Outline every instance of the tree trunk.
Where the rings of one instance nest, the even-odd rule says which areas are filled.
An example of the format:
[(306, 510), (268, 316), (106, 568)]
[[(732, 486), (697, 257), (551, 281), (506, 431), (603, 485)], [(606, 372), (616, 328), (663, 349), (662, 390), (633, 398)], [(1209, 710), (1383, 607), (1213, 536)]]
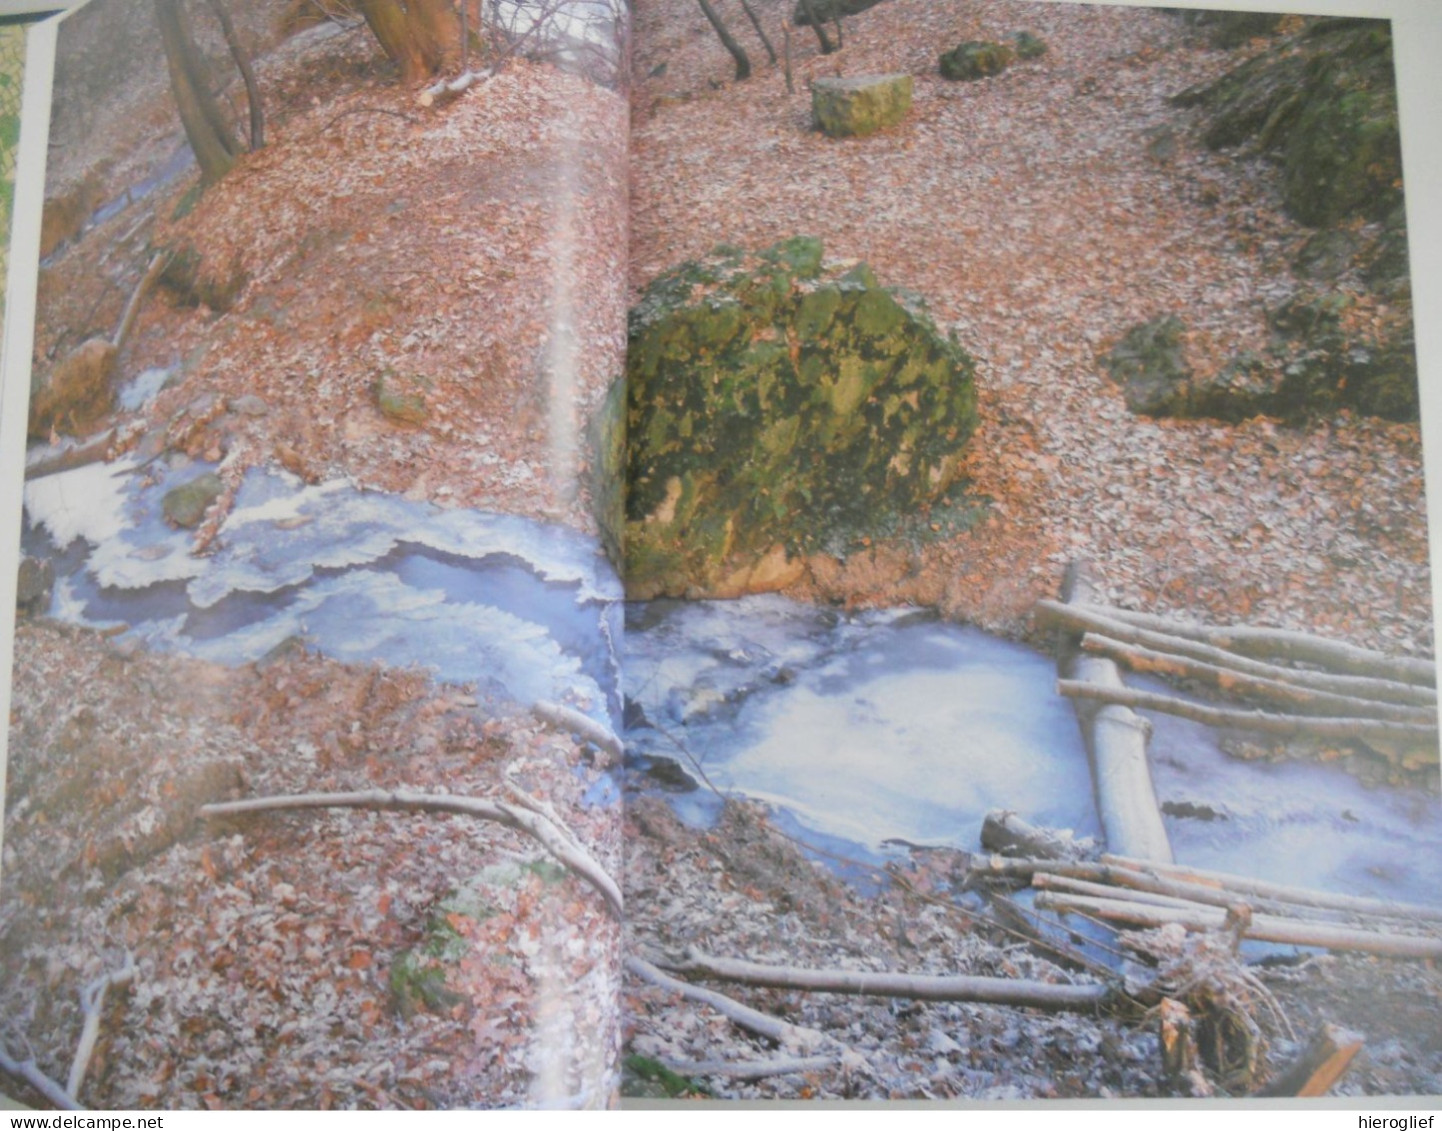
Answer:
[(222, 0), (209, 0), (209, 5), (221, 27), (224, 38), (243, 80), (247, 95), (249, 115), (250, 147), (252, 151), (258, 150), (264, 146), (264, 114), (259, 85), (249, 55), (240, 40), (233, 22)]
[(744, 11), (761, 41), (768, 55), (770, 62), (774, 66), (778, 60), (776, 52), (755, 11), (748, 0), (740, 0)]
[(156, 19), (160, 29), (175, 102), (190, 145), (196, 157), (204, 184), (216, 183), (233, 167), (236, 156), (235, 143), (205, 80), (198, 49), (194, 44), (185, 21), (182, 0), (155, 0)]
[(420, 45), (414, 38), (406, 10), (399, 0), (357, 0), (357, 6), (371, 31), (387, 56), (398, 68), (403, 83), (412, 84), (430, 77), (435, 72)]
[(817, 11), (812, 0), (800, 0), (801, 6), (810, 24), (818, 37), (821, 53), (825, 55), (832, 53), (834, 48), (826, 32), (823, 20)]
[(720, 39), (735, 61), (735, 77), (738, 81), (747, 79), (751, 73), (751, 64), (745, 51), (731, 34), (715, 10), (709, 0), (696, 0)]
[(448, 72), (459, 68), (461, 55), (461, 24), (456, 11), (449, 0), (407, 0), (407, 24), (412, 36), (420, 46), (431, 73)]

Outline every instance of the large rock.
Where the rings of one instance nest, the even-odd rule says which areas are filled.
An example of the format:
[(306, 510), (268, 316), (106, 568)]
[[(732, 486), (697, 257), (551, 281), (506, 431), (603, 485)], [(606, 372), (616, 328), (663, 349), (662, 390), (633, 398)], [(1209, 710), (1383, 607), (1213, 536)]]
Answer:
[(119, 350), (105, 338), (92, 338), (61, 358), (47, 376), (41, 377), (38, 372), (32, 382), (27, 432), (33, 438), (46, 438), (52, 431), (72, 435), (86, 435), (114, 408), (114, 380)]
[(162, 509), (165, 516), (172, 524), (184, 528), (198, 527), (208, 508), (224, 493), (224, 482), (213, 472), (207, 472), (168, 491), (162, 499)]
[(952, 339), (941, 334), (914, 297), (880, 286), (866, 265), (826, 269), (819, 240), (798, 237), (756, 254), (720, 249), (706, 260), (686, 263), (652, 283), (630, 315), (624, 440), (617, 420), (601, 432), (601, 479), (624, 474), (628, 486), (624, 510), (624, 575), (632, 597), (730, 595), (783, 587), (799, 575), (801, 555), (818, 550), (844, 553), (862, 538), (883, 533), (942, 495), (960, 476), (962, 450), (976, 423), (973, 361)]
[(913, 94), (913, 78), (906, 73), (838, 78), (820, 78), (811, 82), (813, 119), (817, 128), (832, 137), (866, 136), (900, 122), (910, 108)]
[(1308, 226), (1327, 226), (1352, 217), (1383, 218), (1401, 199), (1400, 145), (1390, 26), (1386, 21), (1329, 18), (1307, 22), (1301, 30), (1211, 82), (1182, 92), (1174, 99), (1179, 105), (1203, 108), (1203, 140), (1214, 149), (1250, 143), (1276, 157), (1281, 167), (1283, 200), (1289, 213)]

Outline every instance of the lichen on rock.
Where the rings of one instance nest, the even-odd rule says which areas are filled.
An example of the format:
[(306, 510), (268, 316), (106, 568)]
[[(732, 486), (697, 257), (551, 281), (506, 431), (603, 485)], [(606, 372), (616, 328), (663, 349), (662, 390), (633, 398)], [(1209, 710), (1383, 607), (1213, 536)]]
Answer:
[(600, 473), (626, 476), (623, 566), (628, 593), (641, 599), (660, 595), (723, 596), (781, 588), (798, 577), (803, 554), (821, 550), (838, 552), (939, 498), (960, 477), (962, 448), (976, 425), (974, 362), (954, 340), (939, 331), (917, 299), (880, 285), (866, 264), (824, 266), (820, 240), (798, 236), (755, 254), (722, 247), (705, 260), (685, 263), (653, 282), (630, 315), (624, 445), (607, 442), (622, 422), (601, 430)]
[(812, 81), (813, 121), (818, 129), (832, 137), (864, 137), (899, 123), (912, 105), (913, 80), (910, 74), (884, 74), (839, 78), (821, 78)]

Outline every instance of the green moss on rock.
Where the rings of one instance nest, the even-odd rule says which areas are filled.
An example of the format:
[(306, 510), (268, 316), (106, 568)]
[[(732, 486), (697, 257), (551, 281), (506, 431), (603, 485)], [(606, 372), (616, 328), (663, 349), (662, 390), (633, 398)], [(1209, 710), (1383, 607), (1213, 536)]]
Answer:
[(966, 41), (940, 56), (939, 67), (942, 77), (955, 81), (972, 81), (1002, 73), (1015, 60), (1016, 54), (1012, 48), (1003, 44), (985, 41)]
[(166, 518), (177, 527), (190, 528), (198, 525), (209, 507), (223, 493), (224, 485), (219, 476), (212, 472), (207, 472), (190, 481), (167, 492), (162, 500), (162, 509)]
[(779, 587), (795, 576), (799, 554), (849, 545), (938, 500), (959, 478), (961, 452), (976, 423), (973, 361), (953, 340), (940, 333), (917, 301), (879, 285), (865, 265), (827, 271), (822, 266), (820, 242), (794, 239), (748, 257), (731, 254), (683, 264), (654, 282), (631, 312), (624, 441), (618, 441), (619, 420), (600, 428), (602, 467), (627, 459), (623, 539), (616, 534), (614, 513), (599, 515), (613, 541), (624, 543), (623, 573), (633, 596), (728, 594)]
[(913, 94), (913, 78), (908, 74), (887, 74), (839, 78), (820, 78), (811, 83), (813, 118), (816, 128), (832, 137), (864, 137), (899, 123), (910, 108)]

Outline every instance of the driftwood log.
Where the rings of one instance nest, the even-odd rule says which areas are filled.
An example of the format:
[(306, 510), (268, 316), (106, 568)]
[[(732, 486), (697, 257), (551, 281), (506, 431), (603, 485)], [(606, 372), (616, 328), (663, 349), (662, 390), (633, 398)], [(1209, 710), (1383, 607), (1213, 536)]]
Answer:
[[(1058, 680), (1056, 693), (1070, 698), (1088, 700), (1128, 708), (1158, 711), (1219, 728), (1241, 729), (1285, 737), (1305, 736), (1336, 739), (1374, 739), (1435, 744), (1438, 734), (1437, 723), (1406, 722), (1377, 718), (1322, 717), (1305, 715), (1282, 715), (1256, 710), (1231, 709), (1187, 701), (1174, 696), (1122, 687), (1103, 686), (1093, 680)], [(1126, 852), (1129, 856), (1146, 856), (1146, 853)]]
[(1250, 658), (1172, 632), (1143, 628), (1120, 618), (1124, 613), (1110, 608), (1070, 604), (1042, 599), (1033, 607), (1038, 626), (1067, 629), (1078, 634), (1093, 633), (1118, 641), (1181, 657), (1263, 679), (1281, 680), (1300, 687), (1376, 701), (1434, 707), (1437, 701), (1435, 688), (1388, 679), (1287, 667)]
[(574, 708), (542, 699), (533, 704), (532, 712), (536, 717), (577, 735), (605, 752), (611, 760), (610, 764), (618, 764), (624, 756), (624, 743), (613, 731)]
[(1138, 627), (1163, 632), (1204, 643), (1245, 656), (1313, 664), (1332, 671), (1394, 681), (1436, 689), (1436, 667), (1433, 661), (1413, 657), (1395, 656), (1359, 647), (1342, 641), (1301, 632), (1272, 628), (1244, 626), (1220, 627), (1182, 624), (1152, 615), (1104, 607), (1105, 614)]
[[(1108, 847), (1124, 855), (1166, 861), (1173, 859), (1170, 843), (1158, 808), (1147, 757), (1149, 724), (1125, 705), (1110, 700), (1099, 706), (1087, 699), (1075, 705), (1091, 763), (1098, 810)], [(1082, 652), (1076, 636), (1067, 636), (1060, 644), (1058, 670), (1069, 681), (1097, 689), (1098, 695), (1124, 689), (1116, 663), (1108, 659)], [(1085, 564), (1073, 563), (1068, 569), (1062, 592), (1066, 603), (1086, 604), (1093, 592)]]
[(352, 793), (321, 793), (259, 798), (201, 806), (200, 815), (210, 819), (288, 810), (332, 808), (355, 808), (379, 811), (434, 812), (457, 814), (499, 823), (529, 835), (559, 861), (600, 893), (611, 911), (619, 919), (623, 912), (623, 897), (619, 886), (570, 831), (539, 810), (539, 803), (532, 801), (525, 805), (450, 795), (378, 790)]
[[(1442, 936), (1409, 935), (1360, 929), (1341, 925), (1299, 920), (1280, 916), (1257, 914), (1240, 930), (1243, 937), (1286, 944), (1352, 951), (1395, 957), (1442, 958)], [(1042, 891), (1036, 896), (1035, 907), (1062, 913), (1074, 912), (1109, 921), (1150, 928), (1176, 922), (1190, 931), (1218, 931), (1232, 925), (1228, 911), (1207, 907), (1160, 907), (1122, 898), (1110, 899)]]

